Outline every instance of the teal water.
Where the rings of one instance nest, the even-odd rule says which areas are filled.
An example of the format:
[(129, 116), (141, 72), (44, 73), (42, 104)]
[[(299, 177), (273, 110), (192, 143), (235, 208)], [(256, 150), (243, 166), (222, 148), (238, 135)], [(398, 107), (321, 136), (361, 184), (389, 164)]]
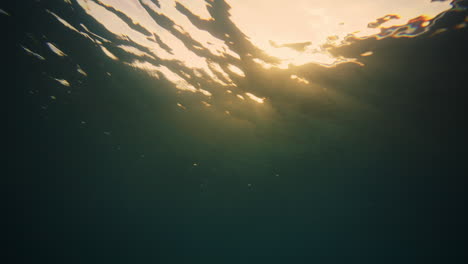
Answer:
[[(231, 50), (220, 54), (176, 28), (167, 14), (145, 9), (161, 28), (155, 32), (133, 21), (132, 15), (97, 1), (90, 1), (113, 13), (132, 29), (154, 40), (155, 53), (134, 39), (114, 34), (75, 1), (26, 1), (0, 4), (4, 55), (2, 75), (4, 96), (6, 143), (5, 200), (10, 257), (17, 263), (388, 263), (464, 263), (466, 242), (465, 181), (467, 56), (466, 1), (454, 1), (449, 10), (432, 19), (411, 21), (406, 24), (383, 29), (379, 34), (361, 38), (349, 36), (344, 43), (331, 43), (321, 47), (334, 56), (345, 58), (342, 63), (331, 64), (312, 62), (281, 68), (278, 59), (262, 51), (230, 18), (228, 2), (207, 0), (212, 20), (201, 19), (179, 2), (177, 9), (193, 26), (217, 39)], [(163, 45), (163, 33), (175, 37), (196, 57), (188, 57), (170, 44)], [(209, 73), (211, 65), (196, 73), (199, 57), (222, 67)], [(148, 53), (144, 55), (122, 49), (121, 44)], [(133, 64), (136, 60), (150, 62), (143, 67)], [(241, 74), (229, 69), (229, 64), (239, 67)], [(64, 20), (76, 30), (66, 26), (56, 16)], [(292, 43), (300, 50), (304, 43)], [(360, 56), (371, 50), (372, 56)]]

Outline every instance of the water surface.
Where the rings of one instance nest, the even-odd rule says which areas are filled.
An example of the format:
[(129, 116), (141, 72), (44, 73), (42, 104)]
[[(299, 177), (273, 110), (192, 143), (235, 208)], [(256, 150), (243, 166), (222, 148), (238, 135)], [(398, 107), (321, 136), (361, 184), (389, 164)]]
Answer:
[(0, 4), (5, 69), (2, 74), (7, 122), (7, 207), (12, 219), (11, 254), (18, 262), (147, 263), (461, 263), (465, 257), (465, 176), (464, 153), (466, 149), (467, 18), (466, 1), (341, 1), (127, 0), (69, 0), (65, 1), (19, 1)]

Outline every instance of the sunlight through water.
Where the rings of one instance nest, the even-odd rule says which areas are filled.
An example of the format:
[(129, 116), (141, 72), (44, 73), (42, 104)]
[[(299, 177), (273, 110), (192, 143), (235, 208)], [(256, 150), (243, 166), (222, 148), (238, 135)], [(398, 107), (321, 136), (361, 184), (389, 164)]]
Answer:
[[(182, 92), (198, 93), (211, 99), (219, 93), (228, 94), (232, 92), (243, 100), (248, 99), (262, 105), (268, 97), (245, 85), (252, 79), (252, 69), (285, 70), (293, 66), (314, 64), (329, 68), (345, 62), (365, 66), (360, 60), (375, 54), (372, 50), (361, 52), (360, 56), (352, 57), (334, 56), (329, 51), (330, 47), (339, 47), (348, 44), (349, 39), (415, 37), (428, 32), (434, 21), (446, 11), (454, 8), (455, 2), (422, 0), (407, 1), (361, 0), (354, 1), (338, 0), (334, 1), (302, 0), (292, 1), (280, 0), (236, 0), (77, 0), (65, 2), (99, 23), (100, 27), (84, 21), (69, 20), (56, 10), (45, 10), (51, 18), (73, 32), (90, 41), (109, 59), (146, 72), (152, 77), (166, 80)], [(58, 56), (72, 56), (55, 43), (45, 42), (49, 49)], [(289, 80), (299, 85), (312, 85), (309, 79), (291, 73)], [(41, 60), (46, 60), (47, 56), (37, 53), (27, 46), (21, 46), (25, 52)], [(86, 77), (86, 72), (78, 66), (77, 71)], [(457, 28), (463, 28), (467, 23), (461, 23)], [(444, 29), (439, 29), (435, 34), (441, 33)]]
[[(257, 1), (230, 1), (232, 19), (239, 28), (250, 37), (253, 43), (271, 55), (282, 59), (281, 67), (285, 68), (289, 64), (300, 65), (311, 62), (327, 64), (332, 64), (338, 60), (330, 55), (323, 52), (320, 46), (331, 40), (337, 44), (350, 34), (361, 37), (379, 34), (382, 27), (389, 27), (406, 24), (409, 20), (424, 14), (429, 19), (450, 8), (450, 1), (438, 2), (431, 2), (427, 0), (421, 0), (407, 1), (403, 0), (391, 1), (380, 0), (376, 1), (362, 0), (353, 1), (341, 0), (332, 1), (312, 0), (295, 0), (293, 5), (289, 0), (259, 0)], [(371, 22), (391, 14), (396, 14), (395, 16), (378, 26), (371, 26)]]

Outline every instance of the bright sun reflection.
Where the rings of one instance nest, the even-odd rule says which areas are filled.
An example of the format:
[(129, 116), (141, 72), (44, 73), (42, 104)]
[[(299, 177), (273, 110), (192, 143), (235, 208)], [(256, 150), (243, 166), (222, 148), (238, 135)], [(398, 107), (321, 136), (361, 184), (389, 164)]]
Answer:
[[(286, 68), (289, 64), (298, 65), (313, 62), (331, 65), (338, 60), (319, 48), (332, 37), (336, 43), (351, 33), (359, 37), (367, 36), (379, 33), (382, 26), (389, 27), (394, 25), (405, 24), (409, 19), (425, 14), (429, 19), (451, 7), (449, 1), (442, 2), (438, 1), (429, 3), (428, 0), (415, 0), (411, 1), (401, 0), (390, 1), (378, 0), (373, 1), (365, 0), (350, 1), (346, 0), (325, 1), (321, 0), (296, 0), (293, 5), (289, 0), (258, 0), (254, 1), (240, 0), (232, 1), (228, 0), (232, 20), (249, 38), (253, 43), (270, 55), (278, 58), (282, 61), (277, 67)], [(182, 61), (189, 67), (202, 69), (210, 75), (219, 83), (225, 85), (212, 74), (212, 69), (206, 59), (195, 54), (184, 45), (182, 41), (156, 23), (150, 16), (145, 8), (164, 15), (174, 21), (178, 25), (177, 29), (184, 34), (188, 34), (203, 45), (214, 55), (231, 54), (238, 57), (223, 41), (196, 27), (180, 12), (175, 7), (178, 1), (201, 18), (206, 20), (211, 19), (204, 0), (187, 1), (161, 0), (154, 2), (147, 0), (140, 1), (102, 0), (96, 1), (78, 0), (79, 5), (83, 7), (87, 13), (95, 18), (109, 30), (119, 36), (123, 37), (128, 36), (138, 44), (149, 48), (157, 57), (165, 59), (176, 59)], [(127, 15), (134, 22), (155, 33), (173, 50), (173, 54), (168, 53), (165, 49), (154, 49), (154, 43), (140, 32), (133, 30), (123, 21), (104, 7), (110, 7)], [(390, 14), (398, 14), (398, 16), (390, 16), (383, 25), (374, 27), (368, 27), (369, 23)], [(229, 70), (244, 77), (243, 71), (230, 65)], [(117, 59), (107, 49), (103, 48), (104, 53), (112, 59)], [(68, 27), (76, 30), (64, 20), (54, 14), (53, 15)], [(135, 48), (131, 50), (125, 50), (137, 54), (144, 54)], [(266, 68), (273, 66), (257, 61)]]
[[(328, 37), (332, 36), (338, 42), (351, 33), (359, 37), (372, 35), (380, 33), (380, 27), (368, 27), (369, 23), (389, 14), (398, 14), (399, 18), (389, 20), (381, 26), (388, 27), (407, 23), (411, 19), (423, 15), (432, 18), (438, 14), (450, 8), (450, 1), (440, 2), (431, 2), (427, 0), (395, 0), (391, 1), (383, 0), (357, 0), (353, 1), (345, 0), (326, 1), (320, 0), (295, 0), (293, 5), (290, 0), (258, 0), (254, 1), (240, 0), (238, 1), (230, 1), (232, 19), (241, 30), (248, 35), (253, 43), (269, 54), (282, 60), (281, 68), (286, 68), (288, 64), (300, 65), (311, 62), (327, 64), (333, 63), (336, 59), (327, 54), (320, 53), (320, 46), (326, 42)], [(300, 51), (283, 46), (287, 43), (308, 43), (312, 43)]]
[[(324, 44), (340, 45), (351, 34), (357, 38), (373, 36), (380, 37), (382, 29), (398, 25), (404, 25), (411, 21), (418, 22), (420, 28), (430, 27), (430, 20), (445, 10), (451, 8), (450, 1), (408, 0), (337, 0), (333, 1), (311, 0), (225, 0), (230, 7), (228, 17), (240, 31), (236, 39), (235, 35), (237, 31), (226, 28), (220, 33), (216, 33), (221, 28), (226, 26), (224, 21), (214, 20), (208, 9), (216, 5), (214, 0), (77, 0), (76, 3), (66, 2), (77, 7), (92, 17), (112, 35), (105, 38), (93, 32), (93, 27), (85, 24), (73, 25), (52, 11), (45, 10), (69, 30), (76, 32), (91, 41), (110, 59), (147, 72), (153, 77), (167, 80), (180, 90), (201, 94), (209, 98), (216, 94), (215, 89), (224, 89), (225, 93), (234, 93), (242, 101), (251, 100), (262, 105), (266, 98), (246, 92), (240, 86), (241, 80), (248, 79), (249, 75), (243, 65), (246, 60), (267, 69), (275, 67), (284, 69), (292, 65), (300, 66), (309, 63), (317, 63), (329, 67), (342, 63), (350, 62), (365, 66), (356, 58), (334, 57), (324, 48)], [(267, 55), (262, 57), (242, 52), (240, 40), (244, 37)], [(64, 57), (68, 55), (53, 43), (45, 43), (54, 54)], [(309, 85), (310, 81), (292, 74), (289, 79), (301, 85)], [(410, 26), (400, 36), (413, 37), (416, 29)], [(42, 60), (44, 57), (27, 48), (22, 47), (28, 54)], [(359, 55), (363, 57), (372, 56), (374, 51), (370, 50)], [(277, 58), (277, 62), (265, 62), (267, 56)], [(126, 60), (122, 53), (130, 54), (134, 59)], [(78, 66), (77, 71), (86, 76), (85, 72)]]

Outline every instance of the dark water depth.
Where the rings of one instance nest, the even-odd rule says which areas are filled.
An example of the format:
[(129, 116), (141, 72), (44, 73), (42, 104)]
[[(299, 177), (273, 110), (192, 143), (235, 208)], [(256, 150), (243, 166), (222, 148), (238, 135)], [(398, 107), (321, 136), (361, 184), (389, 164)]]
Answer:
[[(452, 10), (437, 18), (426, 32), (418, 36), (350, 38), (348, 44), (327, 47), (333, 55), (359, 59), (362, 64), (344, 63), (332, 67), (311, 63), (286, 68), (263, 68), (252, 62), (255, 57), (275, 64), (275, 60), (254, 46), (229, 18), (228, 3), (211, 0), (212, 24), (193, 16), (190, 22), (219, 39), (228, 31), (231, 36), (231, 47), (241, 58), (213, 55), (203, 46), (198, 55), (221, 65), (236, 86), (221, 89), (205, 75), (197, 77), (192, 68), (176, 60), (140, 56), (118, 49), (119, 44), (146, 50), (132, 39), (118, 38), (72, 1), (11, 1), (0, 4), (0, 8), (10, 15), (0, 14), (2, 37), (2, 82), (5, 142), (2, 198), (9, 263), (466, 263), (466, 175), (468, 52), (467, 28), (459, 26), (467, 21), (466, 1), (454, 1)], [(163, 66), (182, 76), (187, 73), (188, 87), (207, 90), (212, 95), (182, 90), (166, 75), (155, 76), (128, 63), (143, 58), (159, 67)], [(171, 21), (155, 12), (152, 17), (193, 50), (198, 44), (185, 35), (172, 30)], [(89, 38), (64, 26), (50, 12), (58, 15), (76, 28), (82, 23), (108, 43), (88, 32)], [(136, 30), (151, 36), (151, 32), (116, 10), (107, 9), (118, 14)], [(226, 70), (230, 63), (244, 71), (244, 78)], [(68, 56), (59, 56), (45, 43), (52, 43)], [(290, 79), (291, 74), (309, 80), (307, 84)], [(118, 60), (107, 57), (100, 46), (106, 47)], [(189, 10), (179, 3), (178, 10), (190, 18)], [(247, 92), (265, 100), (262, 104), (250, 99)], [(409, 25), (424, 30), (422, 20)], [(373, 56), (359, 56), (370, 49)]]

